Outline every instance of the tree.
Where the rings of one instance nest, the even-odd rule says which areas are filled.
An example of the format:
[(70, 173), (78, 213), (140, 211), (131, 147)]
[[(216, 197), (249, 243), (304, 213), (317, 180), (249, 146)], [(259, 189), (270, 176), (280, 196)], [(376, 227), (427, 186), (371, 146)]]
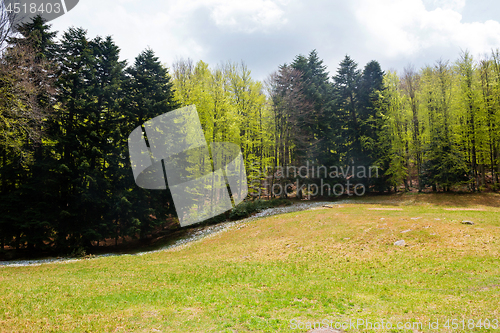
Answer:
[(319, 164), (325, 164), (332, 163), (332, 155), (329, 150), (331, 145), (332, 131), (331, 125), (334, 115), (332, 111), (332, 85), (329, 79), (329, 74), (326, 70), (326, 67), (319, 58), (316, 50), (312, 50), (307, 58), (301, 55), (297, 56), (290, 66), (298, 70), (302, 73), (301, 80), (304, 93), (306, 99), (313, 107), (314, 112), (310, 115), (311, 119), (303, 126), (307, 126), (304, 130), (309, 132), (309, 134), (314, 140), (307, 151), (309, 156)]
[(480, 119), (477, 98), (477, 93), (474, 86), (474, 67), (473, 60), (468, 52), (462, 52), (460, 59), (456, 64), (457, 72), (459, 78), (460, 90), (461, 93), (460, 98), (460, 106), (464, 112), (461, 113), (461, 127), (462, 133), (461, 137), (466, 150), (467, 159), (472, 175), (473, 181), (470, 188), (474, 191), (479, 187), (478, 176), (478, 128)]
[(96, 73), (96, 60), (91, 42), (87, 37), (87, 32), (81, 28), (69, 28), (63, 35), (58, 45), (56, 57), (59, 67), (58, 79), (57, 84), (59, 91), (58, 99), (59, 103), (57, 116), (51, 127), (56, 143), (54, 149), (62, 155), (54, 161), (54, 176), (59, 187), (58, 194), (58, 209), (60, 213), (57, 219), (58, 223), (56, 227), (57, 233), (56, 243), (58, 247), (66, 249), (74, 245), (88, 247), (93, 237), (88, 234), (89, 230), (93, 230), (93, 224), (99, 222), (88, 218), (88, 202), (81, 197), (86, 195), (86, 188), (94, 180), (90, 174), (90, 154), (100, 147), (95, 147), (94, 143), (97, 133), (92, 133), (96, 118), (94, 89)]
[(382, 176), (376, 180), (375, 186), (378, 191), (384, 191), (391, 186), (397, 191), (400, 184), (405, 184), (408, 176), (408, 149), (407, 149), (409, 138), (408, 131), (409, 115), (405, 106), (405, 96), (400, 89), (401, 85), (401, 81), (396, 72), (388, 72), (384, 77), (384, 89), (381, 94), (381, 98), (377, 101), (378, 109), (378, 119), (381, 124), (377, 143), (381, 153), (376, 163), (381, 169)]
[[(151, 49), (146, 49), (137, 56), (133, 65), (126, 69), (125, 96), (123, 103), (125, 114), (125, 125), (122, 134), (127, 137), (132, 130), (141, 125), (146, 121), (169, 111), (174, 110), (180, 106), (174, 95), (173, 83), (166, 67), (162, 65)], [(145, 190), (134, 185), (126, 197), (126, 201), (135, 203), (130, 208), (129, 215), (133, 217), (130, 221), (135, 227), (128, 225), (121, 226), (120, 234), (126, 235), (135, 230), (139, 231), (141, 239), (151, 232), (153, 228), (162, 223), (168, 215), (175, 213), (172, 198), (169, 191), (163, 191)], [(130, 161), (126, 160), (125, 167), (131, 171)], [(133, 182), (132, 174), (129, 170), (129, 180)], [(123, 156), (128, 156), (128, 152), (122, 151)]]
[(493, 124), (497, 124), (500, 120), (500, 53), (498, 49), (492, 52), (491, 62), (491, 66), (493, 79), (493, 106), (490, 111), (494, 114), (490, 117), (495, 120), (492, 125), (493, 129), (497, 129), (493, 133), (497, 134), (494, 150), (495, 161), (497, 170), (495, 179), (497, 184), (496, 189), (498, 189), (500, 170), (500, 139), (498, 135), (498, 127)]
[(44, 19), (39, 15), (36, 15), (31, 22), (22, 23), (16, 27), (17, 32), (21, 34), (21, 37), (9, 37), (8, 40), (9, 44), (14, 45), (19, 45), (28, 46), (36, 50), (36, 60), (40, 61), (41, 59), (50, 60), (54, 57), (55, 47), (55, 42), (54, 40), (57, 35), (57, 31), (50, 31), (51, 25), (48, 25)]
[(288, 166), (300, 165), (306, 155), (306, 151), (315, 143), (315, 138), (312, 133), (308, 130), (315, 122), (314, 115), (314, 109), (312, 103), (308, 101), (305, 94), (301, 77), (302, 72), (287, 65), (282, 65), (278, 71), (270, 75), (267, 82), (267, 88), (272, 104), (273, 122), (274, 126), (273, 130), (275, 137), (275, 154), (274, 159), (275, 167), (286, 171)]
[(0, 56), (8, 46), (8, 39), (15, 33), (15, 29), (19, 22), (18, 15), (13, 11), (7, 11), (5, 7), (5, 3), (3, 1), (0, 5)]
[(357, 65), (347, 54), (344, 59), (340, 64), (336, 76), (333, 77), (334, 83), (334, 90), (336, 118), (332, 127), (336, 136), (337, 140), (335, 141), (337, 153), (341, 156), (340, 160), (348, 164), (358, 165), (363, 159), (363, 154), (361, 140), (361, 130), (359, 120), (359, 98), (358, 93), (361, 77), (361, 72), (357, 69)]
[[(481, 95), (481, 105), (485, 118), (486, 142), (487, 158), (494, 188), (498, 182), (498, 173), (496, 167), (498, 158), (499, 150), (498, 144), (499, 140), (498, 126), (497, 124), (499, 119), (498, 104), (498, 99), (497, 95), (498, 89), (495, 80), (495, 71), (496, 67), (495, 56), (493, 52), (493, 58), (482, 59), (479, 63), (479, 69), (478, 67)], [(484, 186), (486, 173), (483, 167), (482, 174), (482, 183)]]
[(431, 185), (435, 191), (440, 187), (447, 192), (454, 186), (461, 185), (467, 182), (467, 167), (464, 162), (464, 158), (458, 144), (455, 125), (458, 121), (453, 103), (453, 73), (447, 62), (439, 60), (434, 67), (428, 67), (424, 69), (422, 76), (422, 88), (424, 99), (423, 106), (427, 119), (425, 133), (425, 141), (423, 146), (424, 160), (422, 167), (422, 181), (423, 185)]
[[(377, 144), (381, 130), (382, 120), (377, 108), (380, 99), (385, 89), (384, 82), (384, 73), (381, 69), (380, 64), (376, 61), (370, 61), (364, 68), (360, 79), (359, 94), (359, 133), (362, 149), (362, 155), (359, 164), (368, 168), (373, 165), (385, 152)], [(363, 179), (358, 179), (359, 182), (364, 183), (367, 189), (370, 190), (370, 180), (365, 178)]]
[(46, 209), (39, 194), (46, 193), (50, 179), (42, 177), (46, 174), (42, 171), (44, 146), (42, 140), (47, 140), (46, 125), (48, 120), (52, 115), (54, 89), (53, 66), (45, 57), (40, 56), (44, 51), (41, 45), (37, 43), (35, 36), (44, 37), (49, 44), (55, 34), (49, 31), (50, 26), (41, 24), (36, 27), (29, 23), (18, 26), (19, 38), (9, 38), (9, 47), (5, 49), (0, 61), (0, 170), (1, 208), (5, 223), (0, 223), (0, 240), (2, 250), (7, 240), (14, 238), (14, 245), (18, 250), (24, 242), (32, 252), (35, 246), (42, 247), (51, 234), (48, 219), (44, 214)]
[[(271, 130), (269, 108), (266, 102), (266, 97), (262, 91), (262, 84), (253, 80), (250, 72), (244, 63), (238, 64), (229, 62), (214, 69), (210, 69), (206, 63), (200, 61), (195, 65), (189, 60), (180, 60), (173, 65), (173, 74), (176, 97), (184, 105), (196, 104), (197, 109), (207, 142), (220, 138), (239, 145), (242, 151), (249, 182), (257, 187), (264, 180), (265, 170), (272, 164), (273, 152), (273, 131)], [(230, 123), (223, 132), (218, 131), (223, 123)], [(253, 195), (258, 195), (255, 190), (251, 186), (250, 190)]]
[[(410, 150), (415, 162), (419, 193), (423, 188), (423, 184), (420, 178), (422, 173), (422, 130), (420, 122), (418, 93), (419, 91), (420, 76), (411, 65), (404, 69), (402, 80), (402, 89), (408, 101), (409, 107), (411, 111), (411, 127), (412, 136), (411, 144), (408, 150)], [(410, 162), (409, 160), (410, 154), (407, 154), (408, 157), (406, 161), (407, 167), (410, 167)], [(411, 176), (410, 178), (410, 187), (411, 185)]]

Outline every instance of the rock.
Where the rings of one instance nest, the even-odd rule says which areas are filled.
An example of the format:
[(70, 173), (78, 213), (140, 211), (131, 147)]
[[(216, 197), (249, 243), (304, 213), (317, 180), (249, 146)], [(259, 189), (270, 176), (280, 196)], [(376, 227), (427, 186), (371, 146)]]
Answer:
[(474, 222), (470, 221), (463, 221), (460, 223), (464, 224), (469, 225), (474, 225)]
[(404, 240), (400, 240), (395, 242), (394, 241), (394, 245), (399, 246), (404, 246), (406, 244)]
[(412, 229), (408, 229), (408, 230), (401, 231), (401, 233), (406, 233), (412, 231)]
[(330, 208), (334, 208), (334, 206), (330, 205), (323, 205), (323, 207)]

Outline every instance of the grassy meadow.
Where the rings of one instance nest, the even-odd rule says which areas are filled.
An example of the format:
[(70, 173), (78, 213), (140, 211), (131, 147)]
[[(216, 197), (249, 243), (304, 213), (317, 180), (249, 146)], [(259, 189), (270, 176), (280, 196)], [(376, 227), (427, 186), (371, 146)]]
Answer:
[[(422, 328), (414, 324), (411, 329), (375, 329), (344, 327), (347, 332), (369, 331), (380, 332), (452, 332), (489, 331), (483, 325), (488, 320), (492, 328), (495, 320), (500, 320), (500, 194), (404, 194), (353, 199), (352, 203), (332, 204), (333, 208), (323, 207), (259, 219), (236, 225), (225, 231), (176, 249), (139, 255), (109, 257), (25, 267), (0, 267), (0, 332), (308, 332), (307, 323), (324, 321), (338, 323), (360, 320), (367, 322), (423, 323)], [(428, 321), (439, 322), (439, 330), (428, 328)], [(405, 240), (405, 246), (393, 245), (398, 240)], [(461, 224), (463, 220), (472, 221), (473, 225)], [(469, 319), (474, 320), (474, 327), (468, 327)], [(453, 330), (452, 318), (459, 327)]]

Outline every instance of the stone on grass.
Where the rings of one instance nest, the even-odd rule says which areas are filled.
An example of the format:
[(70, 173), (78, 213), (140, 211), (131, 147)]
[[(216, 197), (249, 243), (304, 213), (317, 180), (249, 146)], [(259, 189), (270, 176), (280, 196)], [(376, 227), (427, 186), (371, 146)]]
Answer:
[(474, 222), (470, 221), (465, 221), (465, 220), (460, 223), (464, 224), (469, 225), (474, 225)]
[(404, 246), (406, 244), (404, 240), (400, 240), (395, 242), (394, 241), (394, 245), (399, 246)]

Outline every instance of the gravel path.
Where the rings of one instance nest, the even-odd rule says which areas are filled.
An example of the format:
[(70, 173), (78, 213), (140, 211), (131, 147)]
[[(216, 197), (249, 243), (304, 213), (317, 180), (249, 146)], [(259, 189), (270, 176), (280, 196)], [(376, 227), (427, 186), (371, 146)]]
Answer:
[[(183, 246), (211, 235), (228, 230), (231, 227), (239, 224), (248, 222), (260, 218), (276, 215), (312, 209), (326, 205), (338, 205), (353, 202), (350, 200), (342, 200), (334, 202), (310, 202), (298, 203), (283, 207), (268, 208), (257, 213), (252, 216), (238, 221), (224, 222), (214, 225), (195, 228), (187, 235), (179, 239), (172, 244), (156, 250), (141, 252), (130, 254), (120, 254), (110, 253), (91, 256), (95, 258), (113, 256), (140, 255), (173, 249)], [(12, 267), (35, 266), (51, 263), (67, 263), (82, 260), (89, 260), (81, 258), (48, 258), (46, 259), (23, 260), (7, 261), (0, 261), (0, 268), (8, 266)]]

